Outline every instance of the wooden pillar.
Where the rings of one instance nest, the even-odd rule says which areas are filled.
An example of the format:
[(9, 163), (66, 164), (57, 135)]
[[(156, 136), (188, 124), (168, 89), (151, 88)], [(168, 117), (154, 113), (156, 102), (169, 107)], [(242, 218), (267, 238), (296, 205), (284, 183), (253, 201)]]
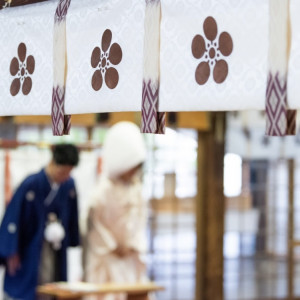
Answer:
[(288, 207), (288, 299), (290, 300), (294, 299), (294, 161), (295, 160), (291, 159), (288, 162), (288, 192), (289, 190), (288, 197), (289, 204)]
[(196, 300), (223, 300), (223, 244), (224, 222), (224, 204), (223, 181), (224, 150), (225, 126), (225, 113), (221, 112), (211, 113), (211, 126), (209, 131), (204, 132), (198, 131), (198, 180), (197, 213), (197, 251), (196, 274)]

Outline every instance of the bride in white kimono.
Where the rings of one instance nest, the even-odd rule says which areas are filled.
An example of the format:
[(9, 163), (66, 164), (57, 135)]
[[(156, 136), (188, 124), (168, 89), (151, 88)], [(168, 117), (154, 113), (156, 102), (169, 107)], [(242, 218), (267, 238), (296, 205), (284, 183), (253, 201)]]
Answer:
[[(85, 273), (86, 281), (94, 283), (104, 283), (108, 282), (123, 283), (134, 283), (146, 280), (146, 267), (140, 256), (146, 251), (146, 236), (147, 208), (142, 196), (141, 167), (146, 157), (146, 151), (143, 138), (137, 126), (129, 122), (120, 122), (110, 129), (104, 142), (103, 151), (103, 172), (92, 194), (88, 218), (85, 260)], [(90, 297), (87, 299), (126, 299), (124, 294), (110, 294), (105, 296)]]

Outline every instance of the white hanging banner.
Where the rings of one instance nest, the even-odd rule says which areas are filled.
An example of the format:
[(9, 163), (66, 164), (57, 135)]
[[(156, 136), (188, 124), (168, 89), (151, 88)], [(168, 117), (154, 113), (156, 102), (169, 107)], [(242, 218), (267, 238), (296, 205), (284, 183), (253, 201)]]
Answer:
[(291, 47), (289, 60), (288, 77), (287, 84), (288, 88), (287, 97), (288, 107), (292, 109), (300, 109), (300, 21), (299, 17), (300, 5), (300, 0), (290, 0), (290, 9), (291, 31)]
[(0, 18), (0, 47), (1, 51), (0, 62), (0, 115), (4, 116), (15, 115), (49, 115), (51, 112), (51, 104), (53, 81), (53, 37), (54, 15), (57, 5), (57, 1), (49, 1), (40, 3), (11, 8), (1, 9)]
[(225, 1), (219, 0), (211, 1), (197, 0), (183, 1), (163, 0), (162, 5), (161, 38), (161, 52), (160, 61), (161, 67), (159, 111), (196, 111), (264, 109), (267, 78), (268, 41), (268, 19), (269, 15), (268, 0), (255, 0)]
[(140, 0), (118, 0), (106, 1), (84, 0), (84, 6), (82, 0), (73, 0), (68, 11), (67, 22), (67, 37), (68, 71), (66, 86), (65, 113), (69, 114), (122, 111), (140, 111), (141, 107), (142, 84), (144, 27), (145, 2)]

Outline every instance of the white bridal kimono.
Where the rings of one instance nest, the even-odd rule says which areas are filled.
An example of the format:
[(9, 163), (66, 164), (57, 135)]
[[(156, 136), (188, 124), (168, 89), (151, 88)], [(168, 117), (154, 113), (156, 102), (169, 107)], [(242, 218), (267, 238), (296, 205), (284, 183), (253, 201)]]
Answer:
[[(121, 283), (128, 282), (133, 283), (146, 280), (146, 268), (144, 263), (141, 258), (141, 254), (145, 252), (146, 248), (146, 203), (143, 199), (141, 193), (141, 182), (136, 175), (129, 184), (116, 179), (112, 180), (107, 177), (102, 175), (97, 186), (92, 195), (92, 202), (88, 217), (87, 245), (86, 252), (86, 266), (85, 275), (88, 282), (96, 283), (115, 282)], [(126, 299), (124, 295), (107, 295), (104, 297), (91, 297), (87, 299)], [(128, 250), (128, 254), (122, 257), (112, 253), (119, 246)]]

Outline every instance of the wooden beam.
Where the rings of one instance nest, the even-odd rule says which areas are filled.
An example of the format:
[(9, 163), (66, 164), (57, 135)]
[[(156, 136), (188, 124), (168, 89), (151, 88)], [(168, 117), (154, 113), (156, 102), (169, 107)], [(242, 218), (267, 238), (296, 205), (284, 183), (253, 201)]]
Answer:
[(47, 1), (48, 0), (0, 0), (0, 10), (5, 7), (9, 7), (20, 6), (29, 4), (33, 4), (35, 3)]
[(138, 116), (136, 115), (141, 113), (131, 112), (114, 112), (109, 114), (109, 120), (108, 122), (110, 126), (111, 126), (117, 123), (117, 122), (124, 121), (129, 121), (138, 124), (137, 120)]
[(14, 122), (15, 124), (26, 125), (50, 125), (51, 123), (51, 116), (24, 116), (20, 115), (22, 116), (15, 116), (14, 118)]
[[(14, 119), (14, 123), (18, 124), (37, 125), (51, 125), (51, 116), (15, 116)], [(76, 114), (71, 116), (71, 125), (87, 126), (87, 127), (91, 126), (95, 126), (96, 120), (95, 114)]]
[(8, 120), (9, 119), (6, 119), (10, 117), (0, 117), (0, 123), (5, 122)]
[(210, 128), (210, 123), (209, 112), (178, 112), (177, 115), (177, 124), (176, 124), (178, 128), (191, 128), (196, 129), (202, 131), (208, 131)]

